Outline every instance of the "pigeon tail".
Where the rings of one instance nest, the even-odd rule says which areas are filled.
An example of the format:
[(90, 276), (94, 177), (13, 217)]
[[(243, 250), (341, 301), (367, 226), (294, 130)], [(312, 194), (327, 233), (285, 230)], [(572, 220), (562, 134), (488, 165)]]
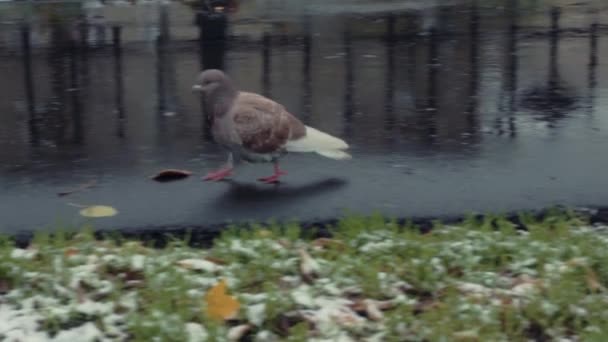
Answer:
[(348, 144), (342, 140), (308, 126), (305, 126), (306, 130), (306, 134), (301, 138), (288, 141), (285, 146), (288, 152), (314, 152), (326, 157), (339, 160), (350, 159), (351, 157), (349, 154), (343, 151), (344, 150), (349, 148)]
[(347, 160), (352, 158), (352, 156), (346, 152), (345, 152), (341, 150), (327, 150), (325, 151), (315, 151), (316, 153), (325, 157), (337, 160)]

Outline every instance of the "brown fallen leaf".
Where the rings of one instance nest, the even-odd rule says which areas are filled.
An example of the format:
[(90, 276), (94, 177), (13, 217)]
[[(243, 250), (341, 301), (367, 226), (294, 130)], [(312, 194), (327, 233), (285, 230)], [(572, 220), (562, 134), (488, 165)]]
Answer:
[(76, 294), (77, 302), (81, 304), (82, 303), (84, 303), (86, 299), (86, 295), (87, 291), (85, 288), (83, 283), (81, 281), (76, 289)]
[(217, 271), (223, 267), (210, 261), (203, 259), (192, 258), (188, 259), (185, 259), (177, 261), (176, 264), (181, 267), (186, 269), (195, 271), (213, 273)]
[(227, 337), (229, 341), (239, 341), (251, 330), (252, 326), (253, 325), (247, 324), (243, 324), (231, 328), (228, 332), (228, 333)]
[(602, 292), (606, 290), (606, 288), (601, 284), (597, 275), (591, 268), (587, 268), (586, 273), (586, 281), (589, 288), (591, 290), (595, 292)]
[(125, 281), (124, 286), (125, 289), (141, 288), (145, 285), (144, 281), (140, 280), (127, 280), (129, 281)]
[(0, 278), (0, 294), (5, 294), (9, 292), (12, 288), (12, 286), (11, 282), (7, 279)]
[(300, 272), (304, 280), (308, 283), (313, 283), (314, 279), (318, 273), (320, 267), (316, 260), (310, 256), (306, 250), (302, 248), (298, 251), (300, 255)]
[(422, 300), (415, 304), (414, 309), (414, 314), (419, 314), (435, 309), (439, 308), (443, 305), (441, 303), (432, 299), (424, 299), (426, 300)]
[(73, 247), (69, 247), (64, 250), (64, 255), (65, 257), (69, 257), (75, 255), (79, 253), (79, 250), (77, 248)]
[(161, 171), (155, 175), (150, 177), (153, 180), (160, 182), (166, 182), (178, 180), (189, 177), (192, 173), (192, 172), (186, 170), (174, 169), (166, 169)]
[[(348, 305), (352, 310), (360, 314), (365, 314), (369, 315), (370, 314), (369, 310), (373, 311), (372, 305), (376, 309), (380, 311), (390, 310), (396, 306), (395, 300), (386, 300), (382, 301), (369, 299), (355, 299), (352, 304)], [(378, 316), (376, 312), (372, 312), (371, 315)]]
[(64, 191), (57, 193), (58, 196), (63, 197), (61, 196), (66, 196), (71, 194), (85, 190), (94, 186), (98, 183), (97, 182), (96, 180), (92, 180), (88, 182), (83, 184), (82, 184), (75, 188)]
[(382, 320), (384, 316), (379, 307), (376, 301), (375, 301), (368, 299), (364, 300), (365, 309), (366, 315), (367, 313), (368, 318), (374, 321), (378, 321)]
[(460, 331), (453, 333), (453, 336), (454, 340), (458, 341), (462, 341), (473, 342), (479, 341), (479, 335), (477, 331), (478, 330), (472, 329), (470, 330), (466, 330)]
[(342, 241), (334, 239), (326, 238), (319, 238), (312, 241), (313, 246), (324, 248), (329, 248), (331, 247), (341, 251), (345, 249), (346, 245)]
[(291, 247), (291, 242), (287, 240), (283, 239), (279, 239), (278, 241), (277, 239), (277, 243), (283, 247), (287, 249)]
[(206, 309), (207, 316), (212, 319), (221, 321), (225, 320), (229, 320), (236, 317), (240, 308), (240, 303), (233, 297), (226, 294), (227, 285), (225, 280), (223, 279), (217, 284), (209, 289), (205, 295)]
[(206, 256), (202, 259), (204, 259), (210, 262), (214, 263), (218, 265), (226, 265), (229, 263), (225, 261), (225, 260), (211, 256)]

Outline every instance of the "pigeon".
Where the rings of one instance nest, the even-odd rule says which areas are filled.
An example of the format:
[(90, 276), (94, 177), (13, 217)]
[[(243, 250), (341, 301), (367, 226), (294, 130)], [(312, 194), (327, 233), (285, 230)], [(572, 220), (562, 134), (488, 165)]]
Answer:
[(230, 77), (220, 70), (211, 69), (201, 72), (192, 91), (200, 92), (203, 99), (204, 112), (208, 116), (214, 141), (228, 150), (228, 159), (223, 167), (206, 175), (203, 179), (207, 181), (217, 181), (232, 176), (235, 161), (260, 162), (274, 163), (274, 173), (270, 176), (257, 179), (265, 183), (278, 183), (281, 176), (288, 174), (279, 167), (279, 159), (289, 152), (313, 152), (325, 157), (338, 160), (350, 159), (351, 155), (344, 151), (350, 148), (346, 142), (314, 128), (307, 126), (286, 110), (284, 106), (262, 95), (238, 90), (233, 83)]

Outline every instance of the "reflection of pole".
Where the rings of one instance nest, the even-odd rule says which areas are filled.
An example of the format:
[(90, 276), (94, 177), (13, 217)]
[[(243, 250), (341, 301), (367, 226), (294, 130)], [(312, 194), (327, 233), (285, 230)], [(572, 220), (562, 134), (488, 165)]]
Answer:
[[(204, 12), (197, 12), (196, 20), (199, 30), (199, 43), (200, 65), (201, 70), (210, 69), (224, 69), (224, 60), (226, 49), (226, 35), (228, 24), (226, 13)], [(201, 96), (202, 130), (205, 140), (210, 141), (212, 138), (211, 129), (211, 113), (205, 113), (205, 107), (204, 100)]]
[(159, 13), (159, 25), (160, 29), (159, 36), (162, 38), (163, 42), (167, 42), (169, 39), (170, 35), (169, 26), (170, 28), (169, 21), (168, 4), (162, 4), (161, 2)]
[(345, 88), (344, 101), (345, 111), (344, 113), (346, 122), (349, 123), (351, 122), (354, 114), (354, 105), (353, 101), (354, 97), (354, 80), (353, 65), (352, 42), (350, 30), (347, 28), (343, 33), (343, 42), (345, 65)]
[(429, 36), (429, 56), (428, 64), (429, 68), (428, 73), (428, 81), (427, 106), (426, 110), (431, 112), (437, 110), (436, 96), (437, 94), (437, 84), (436, 84), (439, 65), (438, 56), (438, 44), (437, 29), (434, 27), (430, 29)]
[[(561, 9), (558, 7), (552, 7), (550, 14), (551, 18), (550, 46), (549, 59), (549, 73), (547, 82), (548, 96), (550, 102), (559, 97), (559, 73), (558, 69), (559, 45), (559, 40), (560, 32), (559, 23), (561, 15)], [(555, 118), (559, 115), (559, 111), (552, 107), (550, 111)], [(549, 120), (548, 125), (553, 128), (553, 120)]]
[(29, 25), (25, 24), (21, 28), (21, 35), (23, 55), (24, 78), (26, 98), (29, 117), (28, 123), (30, 135), (30, 143), (37, 146), (39, 142), (39, 133), (37, 123), (37, 116), (35, 110), (35, 98), (32, 75), (31, 47), (30, 30)]
[(122, 61), (121, 38), (121, 26), (113, 26), (112, 29), (113, 44), (114, 60), (114, 72), (115, 94), (114, 98), (117, 117), (117, 136), (121, 138), (125, 138), (124, 125), (125, 121), (124, 102), (123, 98), (124, 86), (122, 71)]
[(157, 110), (160, 117), (164, 117), (163, 113), (165, 112), (166, 108), (166, 100), (164, 88), (165, 86), (165, 63), (166, 61), (164, 48), (163, 46), (164, 42), (163, 35), (158, 35), (156, 43), (156, 49), (157, 61), (156, 65), (157, 83)]
[(593, 113), (595, 92), (595, 89), (597, 85), (597, 64), (598, 56), (597, 58), (598, 50), (598, 23), (593, 23), (590, 28), (590, 43), (588, 73), (588, 109), (590, 114)]
[(395, 18), (392, 13), (387, 17), (386, 40), (386, 56), (387, 60), (385, 80), (386, 81), (385, 88), (385, 108), (387, 116), (385, 121), (386, 129), (390, 131), (393, 127), (395, 122), (394, 113), (395, 68)]
[(164, 113), (168, 110), (166, 89), (167, 83), (166, 77), (167, 73), (168, 56), (167, 55), (167, 45), (170, 38), (169, 28), (168, 5), (162, 4), (159, 11), (159, 21), (160, 31), (157, 37), (156, 45), (157, 53), (157, 88), (158, 112), (161, 117), (164, 117)]
[(518, 43), (517, 45), (518, 27), (517, 23), (518, 15), (518, 0), (510, 0), (511, 7), (509, 12), (510, 26), (508, 33), (506, 50), (508, 58), (506, 70), (507, 76), (506, 75), (505, 89), (509, 94), (509, 102), (508, 109), (509, 135), (514, 138), (517, 134), (516, 130), (514, 113), (516, 109), (517, 93), (518, 81), (517, 77), (518, 67)]
[(436, 142), (437, 134), (436, 114), (437, 112), (437, 76), (439, 67), (438, 52), (438, 37), (436, 28), (432, 27), (429, 31), (428, 80), (426, 115), (424, 119), (425, 120), (426, 134), (427, 139), (432, 143)]
[(82, 113), (81, 92), (79, 87), (77, 65), (77, 51), (76, 42), (70, 39), (69, 43), (70, 45), (70, 88), (72, 109), (73, 131), (73, 135), (72, 139), (74, 144), (81, 144), (83, 141), (83, 130)]
[(559, 26), (559, 22), (561, 14), (561, 9), (558, 7), (553, 7), (551, 11), (551, 23), (550, 46), (549, 63), (550, 67), (549, 82), (549, 91), (555, 90), (555, 88), (557, 85), (558, 63), (558, 53), (559, 35), (560, 31)]
[(262, 73), (263, 71), (262, 78), (262, 83), (263, 95), (269, 97), (271, 96), (270, 72), (271, 56), (271, 38), (269, 34), (265, 32), (263, 36), (262, 53), (263, 64)]
[(387, 18), (386, 39), (387, 41), (395, 43), (394, 42), (396, 41), (395, 30), (395, 23), (396, 19), (394, 13), (389, 13)]
[(80, 42), (79, 44), (81, 63), (81, 69), (82, 79), (87, 86), (89, 81), (88, 58), (88, 50), (89, 50), (88, 46), (89, 24), (84, 17), (78, 24)]
[(302, 108), (302, 116), (307, 119), (309, 117), (310, 113), (312, 97), (312, 90), (311, 85), (312, 81), (311, 74), (311, 62), (312, 40), (310, 17), (307, 15), (304, 20), (304, 28), (305, 34), (303, 40), (303, 56), (302, 79), (303, 85)]
[(65, 112), (67, 100), (66, 87), (67, 89), (66, 78), (67, 73), (66, 66), (66, 60), (68, 47), (66, 44), (67, 35), (61, 23), (56, 22), (51, 26), (50, 39), (50, 51), (48, 56), (48, 60), (50, 72), (51, 96), (45, 111), (46, 118), (52, 122), (51, 126), (46, 124), (44, 129), (54, 133), (55, 142), (59, 143), (63, 142), (67, 125), (66, 122)]
[(479, 69), (478, 65), (479, 53), (479, 23), (478, 0), (472, 0), (470, 28), (470, 32), (471, 36), (470, 41), (470, 66), (471, 70), (469, 88), (469, 99), (467, 109), (467, 119), (471, 133), (476, 131), (475, 127), (476, 125), (476, 112), (478, 101), (477, 97), (479, 78)]

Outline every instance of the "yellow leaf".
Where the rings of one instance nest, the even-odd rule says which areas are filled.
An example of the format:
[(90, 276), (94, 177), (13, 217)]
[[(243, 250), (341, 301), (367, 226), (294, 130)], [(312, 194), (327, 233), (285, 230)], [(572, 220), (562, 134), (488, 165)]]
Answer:
[(269, 230), (265, 229), (261, 229), (257, 231), (256, 232), (256, 236), (259, 237), (263, 238), (272, 236), (272, 232)]
[(212, 287), (205, 295), (206, 307), (206, 311), (209, 318), (217, 320), (227, 320), (236, 317), (240, 307), (240, 303), (233, 297), (226, 294), (227, 284), (223, 278), (219, 283)]
[(589, 288), (593, 291), (604, 291), (605, 289), (603, 285), (600, 282), (596, 274), (592, 269), (588, 268), (586, 273), (586, 281)]
[(116, 215), (118, 213), (117, 210), (112, 207), (108, 206), (98, 205), (93, 205), (95, 206), (90, 206), (80, 210), (80, 215), (87, 217), (91, 217), (95, 218), (102, 217), (108, 217)]

